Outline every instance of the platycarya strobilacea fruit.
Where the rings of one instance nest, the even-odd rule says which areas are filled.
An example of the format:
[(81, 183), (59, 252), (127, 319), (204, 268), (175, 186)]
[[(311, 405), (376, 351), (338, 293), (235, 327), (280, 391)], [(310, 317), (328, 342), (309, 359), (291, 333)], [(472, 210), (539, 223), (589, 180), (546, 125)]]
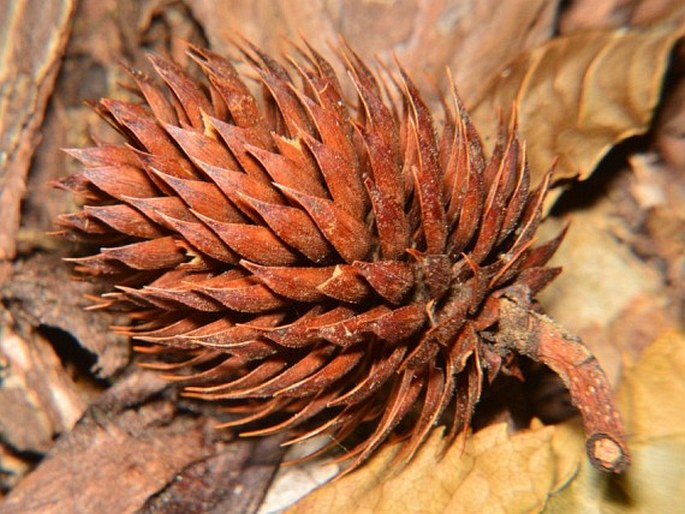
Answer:
[(103, 99), (93, 105), (123, 136), (124, 142), (68, 151), (85, 165), (80, 172), (61, 181), (61, 186), (82, 198), (83, 209), (59, 219), (64, 234), (99, 246), (97, 254), (73, 260), (79, 273), (114, 285), (97, 306), (129, 312), (133, 323), (120, 330), (138, 340), (150, 366), (182, 379), (186, 395), (211, 400), (242, 414), (224, 426), (240, 426), (244, 436), (289, 431), (292, 442), (327, 433), (334, 446), (355, 432), (355, 440), (345, 448), (353, 470), (391, 436), (404, 440), (399, 458), (409, 460), (435, 424), (447, 423), (447, 439), (468, 428), (483, 385), (501, 373), (520, 375), (517, 354), (546, 364), (563, 378), (584, 421), (589, 458), (600, 469), (619, 472), (630, 464), (622, 424), (604, 374), (586, 347), (533, 307), (534, 296), (560, 272), (546, 265), (564, 235), (537, 246), (534, 239), (551, 174), (533, 188), (514, 122), (501, 126), (491, 157), (485, 160), (480, 138), (455, 92), (446, 101), (440, 131), (413, 82), (398, 65), (397, 76), (380, 80), (345, 44), (338, 53), (357, 97), (349, 102), (331, 64), (306, 44), (285, 67), (248, 43), (239, 49), (250, 76), (264, 92), (256, 98), (231, 61), (191, 45), (188, 52), (207, 79), (200, 84), (171, 61), (154, 55), (150, 59), (160, 83), (132, 70), (142, 102)]

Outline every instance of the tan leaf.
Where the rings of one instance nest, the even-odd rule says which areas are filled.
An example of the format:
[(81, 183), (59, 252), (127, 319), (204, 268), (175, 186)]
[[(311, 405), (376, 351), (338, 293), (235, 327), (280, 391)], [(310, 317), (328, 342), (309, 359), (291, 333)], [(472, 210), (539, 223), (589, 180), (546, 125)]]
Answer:
[(363, 468), (314, 492), (287, 512), (293, 514), (314, 512), (321, 513), (372, 513), (376, 514), (406, 512), (438, 513), (449, 512), (471, 513), (492, 512), (511, 513), (540, 511), (545, 502), (548, 492), (571, 478), (582, 456), (582, 429), (576, 424), (569, 425), (562, 434), (575, 434), (575, 437), (556, 437), (555, 432), (558, 427), (541, 427), (536, 423), (535, 428), (509, 436), (505, 423), (490, 426), (463, 441), (458, 439), (440, 459), (444, 446), (441, 430), (435, 430), (412, 462), (392, 475), (392, 459), (398, 448), (394, 445), (382, 451)]
[[(518, 105), (520, 129), (527, 143), (528, 155), (535, 183), (547, 170), (555, 157), (559, 158), (555, 178), (567, 178), (579, 175), (582, 180), (588, 177), (599, 162), (614, 145), (627, 138), (647, 131), (657, 104), (672, 48), (685, 32), (685, 28), (670, 24), (644, 30), (587, 32), (559, 38), (520, 57), (510, 65), (482, 96), (473, 115), (479, 126), (495, 126), (492, 114), (497, 106), (507, 110), (515, 99)], [(484, 130), (487, 135), (494, 130)]]
[(682, 512), (682, 500), (685, 496), (685, 412), (682, 407), (682, 400), (685, 396), (685, 334), (672, 332), (659, 338), (645, 350), (641, 359), (627, 375), (621, 386), (619, 394), (631, 436), (632, 467), (622, 476), (614, 477), (598, 473), (583, 460), (578, 476), (565, 488), (551, 496), (545, 512), (582, 513), (606, 512), (617, 513), (660, 512)]
[(665, 438), (685, 435), (685, 411), (680, 402), (673, 400), (685, 398), (685, 333), (672, 332), (664, 335), (646, 348), (640, 360), (631, 371), (621, 385), (619, 398), (625, 410), (635, 442), (647, 443), (657, 438)]

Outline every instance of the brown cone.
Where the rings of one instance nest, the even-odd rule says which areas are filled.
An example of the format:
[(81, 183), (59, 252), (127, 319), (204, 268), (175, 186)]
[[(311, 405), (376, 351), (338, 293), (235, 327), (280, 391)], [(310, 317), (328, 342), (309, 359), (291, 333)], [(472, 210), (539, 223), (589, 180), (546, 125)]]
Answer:
[(154, 55), (150, 61), (163, 82), (161, 87), (139, 72), (133, 72), (143, 103), (103, 99), (94, 108), (124, 136), (126, 143), (69, 151), (85, 165), (80, 173), (64, 179), (60, 186), (81, 196), (86, 204), (80, 212), (59, 218), (64, 235), (101, 246), (97, 254), (73, 260), (79, 273), (112, 282), (114, 289), (103, 297), (102, 307), (128, 311), (135, 323), (120, 330), (141, 342), (147, 365), (183, 382), (187, 395), (216, 401), (242, 415), (225, 426), (249, 425), (246, 436), (288, 430), (296, 441), (327, 433), (335, 446), (363, 424), (372, 427), (346, 454), (355, 468), (392, 434), (405, 438), (401, 457), (409, 460), (434, 425), (447, 419), (450, 437), (468, 428), (485, 374), (491, 382), (500, 371), (521, 374), (511, 356), (515, 352), (546, 363), (565, 380), (584, 418), (591, 460), (601, 468), (620, 472), (629, 462), (621, 424), (603, 373), (585, 347), (531, 308), (532, 297), (556, 276), (560, 269), (545, 267), (564, 235), (538, 247), (532, 246), (550, 176), (532, 190), (524, 152), (512, 122), (508, 132), (501, 127), (491, 159), (485, 160), (480, 139), (455, 93), (438, 135), (427, 106), (403, 69), (391, 87), (378, 79), (348, 47), (339, 52), (359, 98), (349, 105), (331, 65), (312, 49), (300, 50), (288, 69), (249, 45), (240, 50), (264, 91), (257, 100), (230, 62), (206, 50), (190, 46), (189, 53), (207, 78), (207, 85), (197, 83), (174, 63)]

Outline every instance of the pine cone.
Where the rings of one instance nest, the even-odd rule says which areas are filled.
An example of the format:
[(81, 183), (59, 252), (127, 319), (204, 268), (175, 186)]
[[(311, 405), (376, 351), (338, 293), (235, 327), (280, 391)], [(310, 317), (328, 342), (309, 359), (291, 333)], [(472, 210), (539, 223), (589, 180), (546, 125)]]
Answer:
[(191, 46), (188, 52), (209, 82), (200, 85), (174, 63), (155, 55), (149, 59), (164, 83), (163, 88), (141, 73), (132, 71), (142, 104), (103, 98), (94, 108), (123, 135), (126, 143), (68, 151), (85, 165), (81, 172), (63, 180), (60, 186), (84, 198), (82, 211), (59, 218), (64, 235), (101, 246), (97, 254), (75, 260), (77, 272), (114, 285), (97, 306), (127, 311), (134, 323), (118, 329), (142, 343), (137, 350), (146, 354), (145, 366), (162, 370), (184, 383), (187, 396), (220, 401), (223, 407), (245, 415), (223, 426), (249, 425), (248, 436), (290, 431), (293, 442), (328, 433), (335, 445), (364, 425), (371, 427), (346, 454), (354, 469), (392, 435), (405, 440), (401, 457), (409, 460), (436, 423), (447, 422), (449, 439), (468, 427), (485, 378), (491, 381), (501, 372), (520, 376), (515, 354), (523, 354), (547, 364), (564, 379), (583, 415), (591, 460), (600, 468), (620, 472), (629, 462), (621, 424), (603, 373), (585, 347), (532, 308), (533, 297), (561, 271), (546, 265), (564, 234), (538, 247), (533, 244), (551, 174), (532, 190), (524, 152), (512, 122), (508, 131), (501, 126), (491, 158), (486, 161), (478, 135), (455, 92), (444, 103), (444, 123), (437, 136), (431, 114), (412, 81), (401, 68), (397, 78), (379, 80), (347, 46), (339, 51), (359, 100), (349, 103), (331, 65), (312, 48), (299, 49), (287, 68), (248, 44), (239, 50), (264, 92), (257, 100), (231, 63), (209, 51)]

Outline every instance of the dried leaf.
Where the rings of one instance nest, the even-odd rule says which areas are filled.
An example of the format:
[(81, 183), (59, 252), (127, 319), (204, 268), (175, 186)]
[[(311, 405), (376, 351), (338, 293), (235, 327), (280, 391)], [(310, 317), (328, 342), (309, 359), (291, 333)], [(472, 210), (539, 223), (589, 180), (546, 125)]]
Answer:
[[(125, 338), (113, 335), (107, 329), (116, 319), (102, 312), (97, 314), (83, 310), (84, 296), (93, 295), (93, 290), (87, 283), (70, 280), (68, 271), (63, 269), (58, 256), (37, 254), (33, 257), (17, 261), (7, 281), (0, 286), (0, 292), (3, 304), (8, 305), (13, 317), (18, 320), (29, 320), (33, 325), (68, 333), (76, 339), (85, 352), (91, 355), (93, 359), (91, 371), (101, 378), (108, 378), (121, 370), (129, 360), (129, 344)], [(40, 379), (55, 377), (51, 375)], [(48, 386), (47, 391), (54, 388)]]
[[(224, 53), (231, 51), (231, 42), (237, 32), (245, 35), (273, 55), (283, 49), (283, 36), (296, 40), (302, 36), (329, 58), (328, 44), (340, 35), (354, 44), (362, 58), (369, 62), (376, 56), (388, 63), (394, 53), (403, 65), (417, 77), (427, 76), (446, 86), (443, 71), (447, 66), (452, 69), (466, 101), (470, 105), (481, 89), (497, 72), (502, 63), (506, 63), (521, 52), (547, 41), (553, 35), (558, 1), (532, 0), (475, 0), (418, 2), (414, 0), (395, 0), (391, 2), (365, 1), (360, 2), (300, 0), (295, 10), (289, 0), (271, 0), (268, 9), (251, 0), (205, 0), (188, 3), (193, 15), (203, 27), (212, 48)], [(216, 15), (230, 11), (231, 17)], [(334, 62), (333, 68), (340, 70)]]
[(643, 443), (658, 438), (685, 435), (685, 412), (680, 404), (672, 400), (685, 398), (685, 333), (672, 332), (662, 336), (646, 348), (640, 360), (628, 374), (619, 391), (619, 398), (627, 411), (627, 417), (631, 419), (629, 424), (635, 441)]
[[(203, 512), (252, 512), (261, 499), (263, 488), (281, 457), (276, 440), (246, 441), (232, 441), (230, 445), (220, 432), (210, 430), (217, 420), (199, 416), (179, 413), (172, 402), (161, 399), (164, 383), (151, 373), (138, 371), (128, 375), (102, 395), (84, 415), (74, 429), (60, 438), (32, 473), (17, 486), (0, 504), (0, 511), (6, 514), (31, 512), (45, 514), (72, 512), (198, 512), (194, 507), (202, 504)], [(121, 490), (113, 491), (112, 483), (125, 484)], [(249, 482), (241, 481), (249, 476)]]
[(577, 0), (566, 5), (565, 9), (560, 13), (559, 30), (561, 34), (568, 34), (585, 30), (614, 28), (655, 25), (666, 20), (685, 20), (685, 5), (679, 0), (632, 0), (628, 2), (624, 0)]
[[(490, 426), (463, 441), (456, 441), (440, 459), (444, 447), (441, 430), (434, 430), (424, 446), (420, 448), (412, 462), (392, 476), (393, 458), (399, 449), (397, 445), (384, 449), (362, 469), (314, 492), (288, 511), (289, 514), (313, 512), (328, 513), (371, 513), (378, 514), (404, 512), (440, 513), (449, 512), (473, 513), (490, 512), (514, 513), (540, 511), (550, 490), (571, 477), (580, 456), (582, 436), (570, 446), (563, 440), (557, 440), (554, 427), (539, 427), (510, 436), (504, 423)], [(575, 432), (581, 433), (576, 425)]]
[[(685, 32), (685, 27), (668, 24), (644, 30), (587, 32), (559, 38), (522, 56), (512, 63), (483, 94), (473, 114), (479, 126), (494, 126), (496, 120), (491, 116), (496, 107), (509, 108), (514, 101), (518, 103), (519, 127), (527, 142), (528, 157), (533, 175), (532, 183), (537, 183), (555, 157), (559, 158), (554, 178), (567, 178), (579, 175), (583, 180), (590, 175), (599, 162), (614, 145), (627, 138), (647, 131), (660, 96), (664, 75), (668, 69), (670, 51)], [(494, 134), (493, 129), (484, 132)]]

